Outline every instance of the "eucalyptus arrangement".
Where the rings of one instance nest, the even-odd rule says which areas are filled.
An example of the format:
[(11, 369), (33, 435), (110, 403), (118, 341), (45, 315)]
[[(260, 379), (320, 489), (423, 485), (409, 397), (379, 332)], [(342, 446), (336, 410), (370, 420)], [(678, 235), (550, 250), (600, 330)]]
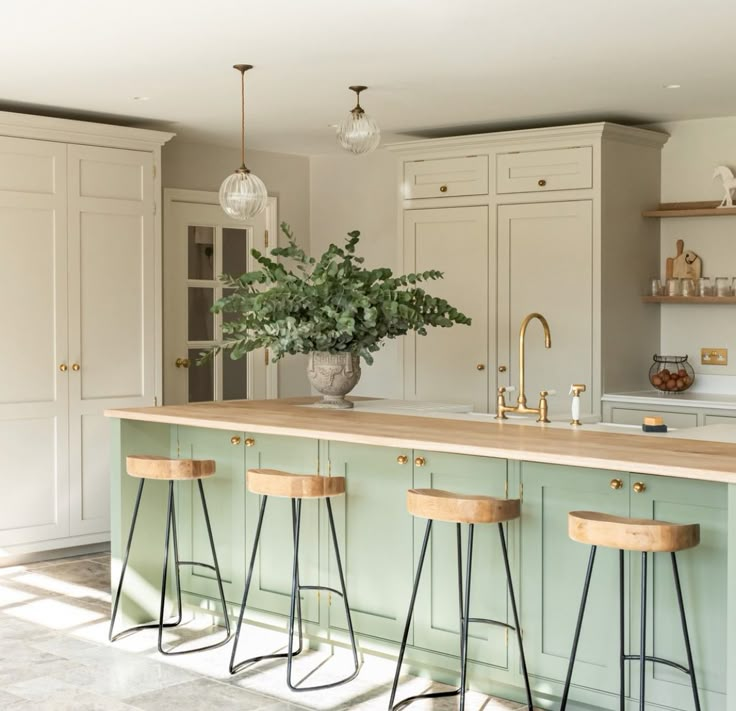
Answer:
[(428, 327), (450, 327), (456, 324), (470, 325), (471, 320), (443, 299), (431, 296), (419, 284), (443, 278), (442, 272), (435, 270), (396, 276), (387, 268), (368, 269), (363, 266), (364, 258), (356, 255), (360, 232), (349, 232), (343, 248), (332, 243), (319, 258), (309, 257), (296, 243), (290, 227), (282, 222), (281, 229), (287, 239), (287, 246), (272, 249), (270, 257), (254, 249), (251, 253), (260, 268), (239, 276), (222, 275), (222, 280), (229, 293), (213, 305), (212, 311), (238, 315), (223, 322), (223, 342), (206, 355), (222, 350), (228, 351), (231, 359), (238, 359), (255, 349), (268, 348), (275, 361), (288, 354), (306, 353), (310, 356), (308, 372), (313, 386), (324, 395), (322, 404), (332, 407), (353, 407), (344, 397), (359, 381), (361, 356), (369, 366), (384, 341), (415, 331), (426, 336)]

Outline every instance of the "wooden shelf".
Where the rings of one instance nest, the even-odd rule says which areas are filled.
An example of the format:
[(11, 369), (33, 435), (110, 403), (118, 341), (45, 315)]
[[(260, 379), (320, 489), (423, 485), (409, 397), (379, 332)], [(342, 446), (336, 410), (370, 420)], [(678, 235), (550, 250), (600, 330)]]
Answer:
[(717, 208), (718, 202), (710, 201), (704, 202), (691, 202), (663, 203), (657, 209), (645, 211), (641, 214), (645, 217), (661, 218), (664, 217), (690, 217), (713, 216), (723, 216), (736, 215), (736, 207), (726, 208)]
[(696, 296), (643, 296), (641, 300), (645, 303), (661, 303), (684, 304), (736, 304), (736, 296), (721, 297), (711, 296), (700, 297)]

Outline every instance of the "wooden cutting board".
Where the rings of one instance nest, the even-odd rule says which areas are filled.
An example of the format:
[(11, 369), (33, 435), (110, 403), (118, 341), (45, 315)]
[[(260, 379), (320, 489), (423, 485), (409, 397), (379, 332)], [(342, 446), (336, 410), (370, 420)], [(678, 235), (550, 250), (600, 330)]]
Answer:
[(697, 254), (691, 251), (684, 251), (684, 240), (677, 240), (676, 246), (677, 250), (676, 257), (666, 259), (666, 279), (675, 278), (684, 278), (699, 279), (702, 272), (702, 260)]

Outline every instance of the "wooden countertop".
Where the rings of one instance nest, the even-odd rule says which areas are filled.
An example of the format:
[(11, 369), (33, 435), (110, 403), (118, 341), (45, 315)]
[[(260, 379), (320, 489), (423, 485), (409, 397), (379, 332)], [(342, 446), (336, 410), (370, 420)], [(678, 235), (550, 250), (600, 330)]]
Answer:
[(471, 421), (378, 413), (297, 407), (314, 402), (317, 398), (294, 398), (277, 400), (224, 402), (114, 410), (105, 411), (106, 416), (124, 419), (243, 432), (294, 436), (411, 449), (446, 452), (519, 460), (732, 483), (736, 483), (736, 444), (652, 437), (574, 429), (560, 429), (502, 423), (495, 421)]

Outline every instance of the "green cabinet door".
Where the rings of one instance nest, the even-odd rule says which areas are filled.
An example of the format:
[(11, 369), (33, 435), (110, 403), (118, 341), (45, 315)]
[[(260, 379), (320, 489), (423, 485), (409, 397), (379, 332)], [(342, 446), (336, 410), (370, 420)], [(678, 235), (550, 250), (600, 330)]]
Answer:
[[(620, 472), (525, 462), (520, 466), (523, 489), (521, 531), (522, 625), (528, 665), (536, 689), (560, 696), (566, 674), (590, 548), (569, 539), (567, 517), (572, 510), (589, 510), (627, 517), (629, 509), (629, 476)], [(598, 550), (573, 677), (572, 700), (601, 705), (601, 694), (590, 695), (590, 689), (618, 693), (618, 645), (618, 552), (602, 548)], [(610, 487), (613, 480), (621, 480), (618, 490)]]
[[(434, 522), (414, 616), (414, 646), (459, 657), (459, 603), (456, 523)], [(463, 455), (416, 451), (415, 455), (414, 488), (434, 488), (460, 493), (488, 495), (505, 498), (507, 485), (507, 460)], [(470, 616), (508, 622), (511, 616), (507, 595), (506, 579), (497, 525), (475, 525), (470, 607)], [(505, 669), (509, 666), (507, 635), (505, 628), (483, 624), (472, 624), (469, 631), (469, 658)], [(427, 520), (418, 518), (414, 522), (415, 561), (418, 559)], [(468, 526), (462, 525), (463, 577), (465, 573)]]
[[(412, 463), (410, 450), (335, 442), (328, 444), (329, 467), (332, 476), (346, 476), (346, 496), (333, 498), (333, 508), (354, 627), (361, 635), (398, 642), (402, 635), (411, 589), (413, 573), (412, 542), (412, 518), (406, 510), (406, 491), (412, 487)], [(347, 627), (344, 612), (339, 600), (333, 596), (329, 615), (331, 628), (343, 630)], [(331, 546), (324, 547), (330, 586), (339, 590), (339, 580)]]
[[(727, 601), (727, 539), (728, 535), (727, 486), (719, 483), (631, 474), (631, 482), (641, 481), (647, 488), (639, 494), (630, 489), (631, 517), (656, 519), (679, 523), (699, 523), (701, 531), (701, 545), (677, 554), (678, 563), (702, 708), (714, 711), (726, 708), (727, 660), (727, 630), (725, 625)], [(649, 601), (647, 641), (648, 653), (687, 665), (673, 580), (671, 556), (665, 553), (650, 556), (648, 584)], [(646, 702), (690, 711), (693, 707), (693, 699), (689, 689), (689, 678), (681, 672), (663, 665), (649, 665), (647, 670), (646, 689)], [(632, 554), (630, 594), (631, 603), (630, 652), (636, 654), (639, 648), (640, 572), (640, 554)], [(631, 698), (639, 699), (639, 668), (637, 662), (631, 662)]]
[[(249, 594), (248, 607), (288, 617), (291, 589), (293, 552), (292, 514), (291, 500), (279, 497), (269, 497), (266, 507), (258, 555)], [(246, 468), (271, 468), (295, 474), (317, 474), (319, 470), (319, 442), (313, 439), (259, 434), (247, 435), (249, 445), (245, 449)], [(299, 567), (301, 585), (319, 585), (319, 543), (320, 517), (326, 515), (321, 503), (315, 500), (305, 500), (302, 504)], [(246, 491), (246, 528), (245, 532), (246, 554), (249, 561), (262, 497)], [(319, 622), (319, 601), (316, 593), (307, 591), (302, 594), (302, 612), (305, 620)]]
[[(245, 484), (245, 461), (241, 433), (192, 427), (178, 427), (178, 451), (181, 458), (212, 459), (216, 462), (216, 474), (202, 481), (227, 601), (236, 602), (241, 599), (244, 576)], [(180, 559), (197, 561), (212, 564), (212, 556), (197, 484), (192, 482), (180, 482), (175, 485), (177, 492), (177, 525), (179, 533)], [(182, 587), (185, 591), (211, 598), (220, 599), (213, 571), (199, 567), (184, 566), (181, 570)], [(236, 445), (230, 441), (234, 436), (237, 440)], [(165, 518), (165, 511), (160, 514)]]

